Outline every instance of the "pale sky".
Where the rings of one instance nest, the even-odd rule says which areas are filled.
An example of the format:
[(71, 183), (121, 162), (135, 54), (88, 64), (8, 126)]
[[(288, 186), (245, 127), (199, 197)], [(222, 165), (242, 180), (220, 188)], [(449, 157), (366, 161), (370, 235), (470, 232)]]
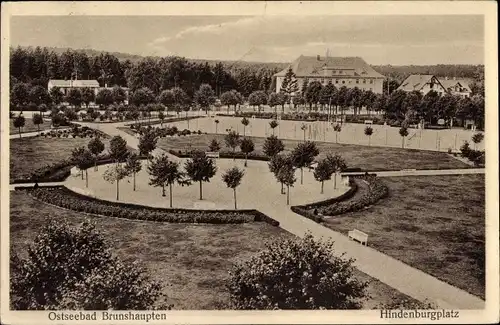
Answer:
[(484, 64), (484, 21), (482, 16), (437, 15), (405, 16), (275, 16), (265, 15), (261, 16), (39, 16), (11, 17), (11, 45), (86, 48), (143, 55), (156, 55), (160, 56), (175, 55), (200, 59), (260, 61), (269, 62), (289, 62), (301, 55), (325, 55), (328, 48), (331, 56), (360, 56), (371, 64), (414, 65), (435, 64)]

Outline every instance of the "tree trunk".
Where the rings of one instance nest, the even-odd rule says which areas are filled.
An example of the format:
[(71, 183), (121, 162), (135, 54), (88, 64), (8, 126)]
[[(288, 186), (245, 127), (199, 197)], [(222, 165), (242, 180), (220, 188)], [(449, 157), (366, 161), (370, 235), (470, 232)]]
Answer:
[(236, 188), (233, 189), (234, 199), (234, 205), (236, 211), (237, 209), (237, 203), (236, 192)]
[(227, 105), (227, 113), (229, 116), (229, 113), (230, 105)]
[(169, 184), (169, 188), (170, 204), (170, 208), (172, 208), (173, 197), (172, 190), (173, 186), (172, 188), (172, 184)]
[(40, 132), (40, 124), (37, 124), (38, 132)]
[(244, 166), (247, 167), (247, 155), (249, 154), (245, 153), (245, 162)]
[(95, 157), (95, 161), (94, 170), (97, 171), (98, 170), (97, 165), (97, 157)]
[(304, 128), (303, 132), (304, 134), (303, 139), (304, 137), (304, 143), (306, 140), (306, 131)]
[(284, 185), (285, 184), (281, 183), (281, 194), (285, 194), (284, 189)]
[(403, 136), (402, 138), (402, 148), (404, 148), (404, 144), (405, 140)]
[(202, 200), (202, 181), (199, 181), (199, 185), (200, 195), (200, 200)]
[(165, 186), (163, 183), (162, 188), (162, 196), (165, 197), (166, 196), (165, 191)]
[(371, 144), (371, 136), (369, 136), (369, 147)]
[(334, 176), (334, 189), (337, 189), (337, 181), (336, 183), (337, 178), (337, 174), (335, 171)]
[(136, 191), (136, 174), (134, 171), (133, 176), (133, 191)]
[(116, 185), (116, 200), (119, 201), (119, 180), (117, 180)]
[(338, 132), (336, 132), (336, 143), (338, 143)]
[(321, 194), (325, 193), (324, 192), (324, 181), (322, 181), (321, 184)]
[(218, 134), (218, 125), (216, 122), (216, 134)]
[(84, 177), (83, 170), (81, 170), (81, 179), (84, 180)]
[(303, 169), (301, 166), (300, 170), (301, 168), (301, 186), (303, 183)]
[(86, 184), (86, 188), (88, 188), (88, 171), (86, 168), (85, 172)]
[(233, 161), (235, 161), (235, 148), (233, 148)]
[(19, 129), (19, 138), (22, 138), (21, 131), (21, 127), (17, 128)]
[(243, 136), (245, 137), (246, 127), (244, 124), (244, 132)]
[(289, 188), (290, 188), (288, 184), (287, 186), (287, 205), (289, 205)]

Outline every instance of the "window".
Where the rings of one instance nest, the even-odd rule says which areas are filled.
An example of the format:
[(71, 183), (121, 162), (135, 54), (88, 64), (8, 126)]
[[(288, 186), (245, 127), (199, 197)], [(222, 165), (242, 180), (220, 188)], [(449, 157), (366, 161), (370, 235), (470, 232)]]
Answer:
[(321, 80), (322, 85), (323, 84), (325, 83), (325, 79), (323, 77)]
[(342, 71), (339, 71), (339, 74), (342, 74)]
[(335, 79), (335, 83), (338, 84), (338, 79)]
[(373, 80), (370, 80), (370, 84), (373, 84)]
[(363, 84), (366, 84), (366, 79), (363, 79)]
[(345, 80), (342, 80), (342, 84), (345, 84)]
[(356, 84), (359, 84), (359, 79), (356, 79)]

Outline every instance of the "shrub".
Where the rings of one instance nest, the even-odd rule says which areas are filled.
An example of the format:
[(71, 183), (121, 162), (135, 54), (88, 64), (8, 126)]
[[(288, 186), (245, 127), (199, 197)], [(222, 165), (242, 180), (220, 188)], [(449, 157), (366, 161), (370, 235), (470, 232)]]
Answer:
[(15, 255), (11, 258), (11, 304), (13, 309), (30, 310), (62, 309), (105, 310), (111, 309), (120, 310), (133, 309), (142, 310), (152, 308), (161, 296), (161, 286), (149, 278), (144, 269), (135, 263), (124, 263), (112, 255), (104, 239), (95, 229), (94, 225), (86, 221), (77, 228), (71, 228), (65, 223), (53, 221), (43, 228), (28, 249), (28, 257), (23, 259)]
[(411, 300), (403, 298), (397, 296), (393, 296), (391, 302), (377, 305), (374, 309), (391, 310), (413, 310), (434, 309), (438, 310), (438, 306), (426, 299), (423, 301)]
[(352, 259), (345, 259), (341, 256), (334, 254), (332, 241), (323, 242), (317, 241), (309, 233), (302, 239), (287, 239), (268, 243), (266, 249), (250, 259), (240, 264), (235, 265), (230, 274), (229, 288), (231, 303), (235, 309), (359, 309), (366, 298), (367, 283), (361, 282), (354, 278), (354, 268)]

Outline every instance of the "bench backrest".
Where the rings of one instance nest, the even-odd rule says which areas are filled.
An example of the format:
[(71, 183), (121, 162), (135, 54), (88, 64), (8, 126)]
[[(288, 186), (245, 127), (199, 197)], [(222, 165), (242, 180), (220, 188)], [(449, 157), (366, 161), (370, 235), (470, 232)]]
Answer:
[(359, 230), (355, 229), (353, 231), (355, 234), (360, 236), (364, 238), (368, 238), (368, 234), (365, 233)]

